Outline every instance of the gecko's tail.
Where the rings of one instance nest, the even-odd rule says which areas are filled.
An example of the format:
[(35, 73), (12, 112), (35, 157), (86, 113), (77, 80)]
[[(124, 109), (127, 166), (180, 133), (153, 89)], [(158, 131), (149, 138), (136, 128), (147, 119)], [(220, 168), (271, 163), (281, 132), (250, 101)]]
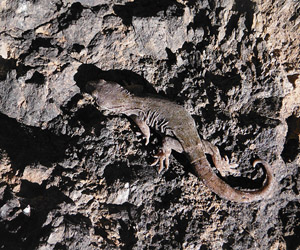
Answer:
[(249, 202), (256, 201), (267, 198), (270, 194), (273, 188), (274, 184), (274, 178), (270, 166), (266, 162), (262, 160), (258, 160), (254, 161), (253, 166), (255, 166), (260, 163), (264, 166), (266, 177), (266, 179), (262, 188), (258, 190), (252, 191), (241, 191), (236, 189), (232, 187), (216, 175), (206, 158), (206, 157), (201, 158), (203, 159), (198, 160), (193, 163), (196, 173), (202, 180), (206, 186), (219, 196), (226, 199), (236, 202)]

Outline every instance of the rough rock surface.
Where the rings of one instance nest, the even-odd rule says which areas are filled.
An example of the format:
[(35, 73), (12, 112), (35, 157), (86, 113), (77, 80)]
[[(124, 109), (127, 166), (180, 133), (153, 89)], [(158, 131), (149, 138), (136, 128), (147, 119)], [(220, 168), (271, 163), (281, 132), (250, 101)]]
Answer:
[[(251, 249), (300, 249), (300, 166), (300, 63), (300, 3), (296, 0), (225, 0), (221, 1), (171, 0), (98, 0), (34, 0), (1, 0), (0, 8), (0, 249)], [(239, 204), (221, 199), (211, 192), (198, 180), (185, 158), (178, 153), (171, 156), (171, 169), (160, 175), (150, 164), (162, 138), (153, 131), (151, 145), (145, 146), (136, 126), (125, 117), (106, 115), (84, 100), (84, 82), (95, 77), (129, 82), (144, 92), (155, 91), (185, 106), (193, 115), (201, 136), (219, 146), (221, 152), (239, 164), (240, 176), (228, 176), (227, 180), (231, 185), (244, 188), (258, 188), (263, 180), (262, 170), (251, 168), (251, 162), (258, 157), (271, 163), (278, 186), (272, 199), (248, 204)]]

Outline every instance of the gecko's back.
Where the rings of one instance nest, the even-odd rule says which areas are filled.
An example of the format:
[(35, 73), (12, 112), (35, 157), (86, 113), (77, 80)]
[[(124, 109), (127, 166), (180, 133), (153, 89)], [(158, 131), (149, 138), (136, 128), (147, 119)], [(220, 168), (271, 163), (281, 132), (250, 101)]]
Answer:
[(146, 111), (154, 111), (159, 114), (160, 118), (168, 122), (167, 126), (171, 132), (173, 136), (177, 138), (180, 142), (185, 152), (188, 148), (198, 144), (200, 142), (200, 138), (198, 134), (194, 120), (190, 114), (185, 110), (185, 108), (171, 101), (164, 99), (156, 97), (147, 97), (143, 98), (138, 102), (142, 102), (143, 108)]

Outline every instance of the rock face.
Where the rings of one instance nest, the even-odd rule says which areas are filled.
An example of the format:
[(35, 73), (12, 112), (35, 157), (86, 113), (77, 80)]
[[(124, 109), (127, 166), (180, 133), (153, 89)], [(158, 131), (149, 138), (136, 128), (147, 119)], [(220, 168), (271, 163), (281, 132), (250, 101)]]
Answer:
[[(3, 0), (0, 4), (0, 239), (0, 249), (300, 249), (300, 178), (299, 174), (300, 156), (299, 152), (300, 124), (300, 2), (295, 0), (254, 1), (246, 0), (202, 1), (188, 0), (133, 0), (104, 1), (42, 0), (31, 1)], [(158, 93), (185, 106), (195, 118), (199, 134), (219, 147), (221, 152), (239, 164), (240, 176), (227, 176), (226, 180), (233, 186), (245, 188), (258, 188), (265, 177), (260, 169), (253, 169), (250, 163), (257, 158), (262, 158), (271, 164), (278, 186), (272, 199), (248, 204), (239, 204), (221, 199), (207, 189), (195, 175), (186, 159), (177, 153), (172, 156), (170, 169), (160, 175), (150, 164), (162, 138), (153, 131), (151, 144), (146, 146), (136, 126), (126, 117), (105, 114), (85, 101), (84, 84), (88, 79), (102, 78), (130, 83), (133, 91)]]

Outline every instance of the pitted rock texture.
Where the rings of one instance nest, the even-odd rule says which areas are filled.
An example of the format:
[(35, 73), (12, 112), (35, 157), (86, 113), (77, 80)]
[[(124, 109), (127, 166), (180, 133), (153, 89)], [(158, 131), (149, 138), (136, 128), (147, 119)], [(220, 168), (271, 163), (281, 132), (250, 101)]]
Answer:
[[(299, 197), (300, 133), (300, 2), (295, 0), (256, 1), (244, 0), (226, 0), (222, 1), (170, 0), (161, 1), (137, 0), (102, 1), (44, 0), (29, 1), (3, 0), (0, 4), (0, 234), (0, 249), (289, 249), (300, 249), (300, 201)], [(277, 184), (271, 199), (248, 204), (239, 204), (221, 199), (207, 189), (195, 175), (185, 157), (179, 154), (172, 155), (170, 170), (158, 175), (156, 168), (150, 166), (161, 142), (161, 136), (153, 131), (151, 143), (146, 146), (138, 128), (126, 117), (107, 114), (88, 101), (84, 86), (88, 80), (101, 78), (127, 85), (128, 89), (136, 94), (157, 93), (185, 106), (194, 117), (201, 137), (217, 145), (222, 153), (239, 164), (240, 175), (224, 177), (233, 187), (249, 189), (260, 188), (264, 178), (261, 168), (253, 169), (251, 163), (257, 158), (262, 158), (271, 164)]]

